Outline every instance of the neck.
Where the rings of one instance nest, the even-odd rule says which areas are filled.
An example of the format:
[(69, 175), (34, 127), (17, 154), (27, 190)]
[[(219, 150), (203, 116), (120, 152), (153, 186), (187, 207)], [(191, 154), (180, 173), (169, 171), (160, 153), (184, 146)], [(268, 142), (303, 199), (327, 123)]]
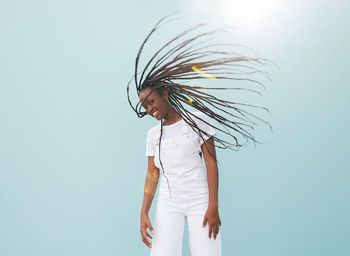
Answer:
[(172, 108), (170, 108), (168, 112), (164, 118), (163, 126), (164, 125), (170, 125), (182, 119), (181, 115)]

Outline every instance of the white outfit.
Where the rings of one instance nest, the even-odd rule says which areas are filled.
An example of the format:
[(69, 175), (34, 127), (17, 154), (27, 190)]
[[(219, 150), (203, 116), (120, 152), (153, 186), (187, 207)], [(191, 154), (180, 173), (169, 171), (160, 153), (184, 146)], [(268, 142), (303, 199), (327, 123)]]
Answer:
[[(182, 243), (185, 220), (187, 217), (189, 236), (189, 243), (192, 256), (221, 256), (221, 232), (217, 234), (216, 239), (208, 237), (209, 229), (209, 224), (202, 228), (203, 219), (207, 209), (209, 200), (209, 194), (206, 170), (205, 166), (199, 154), (203, 140), (183, 119), (171, 125), (163, 126), (163, 131), (161, 141), (161, 151), (160, 156), (166, 177), (162, 175), (160, 183), (155, 215), (154, 232), (150, 256), (182, 256)], [(162, 171), (159, 159), (159, 146), (160, 124), (148, 130), (146, 144), (146, 156), (154, 156), (154, 164)], [(211, 137), (216, 135), (215, 130), (204, 122), (192, 116), (198, 127), (207, 132)], [(211, 124), (208, 118), (202, 112), (192, 112), (192, 113)], [(169, 192), (167, 180), (168, 179), (171, 195)], [(203, 133), (204, 140), (209, 139)]]

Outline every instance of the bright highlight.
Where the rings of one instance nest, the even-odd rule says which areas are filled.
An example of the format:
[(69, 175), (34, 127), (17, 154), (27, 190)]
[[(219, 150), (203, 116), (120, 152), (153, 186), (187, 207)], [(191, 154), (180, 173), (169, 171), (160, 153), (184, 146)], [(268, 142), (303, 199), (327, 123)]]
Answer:
[(211, 75), (204, 71), (200, 69), (195, 66), (192, 66), (192, 69), (197, 72), (201, 74), (202, 76), (213, 79), (216, 79), (216, 77)]

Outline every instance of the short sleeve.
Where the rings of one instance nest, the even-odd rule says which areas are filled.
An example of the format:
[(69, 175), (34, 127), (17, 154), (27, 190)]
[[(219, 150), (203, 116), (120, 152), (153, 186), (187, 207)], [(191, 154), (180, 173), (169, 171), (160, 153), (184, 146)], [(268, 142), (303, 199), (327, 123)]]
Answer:
[(145, 155), (148, 156), (153, 156), (155, 155), (156, 145), (156, 139), (153, 132), (152, 133), (152, 129), (150, 129), (147, 134), (146, 141), (146, 151)]
[(212, 123), (208, 117), (204, 114), (200, 112), (195, 112), (194, 114), (200, 118), (202, 119), (202, 120), (195, 118), (194, 118), (196, 122), (198, 127), (206, 133), (207, 133), (207, 135), (203, 133), (202, 135), (204, 139), (204, 141), (200, 136), (199, 141), (200, 145), (201, 145), (207, 140), (211, 137), (215, 137), (216, 136), (216, 132), (214, 128), (210, 125), (212, 125)]

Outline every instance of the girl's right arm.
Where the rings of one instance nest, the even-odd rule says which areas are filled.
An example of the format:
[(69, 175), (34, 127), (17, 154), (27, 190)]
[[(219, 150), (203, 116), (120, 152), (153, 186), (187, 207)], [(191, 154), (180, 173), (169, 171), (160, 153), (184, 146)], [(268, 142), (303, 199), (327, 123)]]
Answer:
[(149, 247), (151, 248), (152, 244), (147, 237), (151, 238), (152, 239), (151, 235), (147, 232), (147, 227), (153, 234), (153, 228), (149, 219), (148, 214), (150, 208), (157, 188), (159, 177), (159, 170), (154, 164), (154, 156), (149, 156), (148, 159), (148, 166), (147, 175), (145, 180), (144, 193), (143, 203), (141, 211), (141, 230), (140, 230), (142, 237), (143, 242)]

